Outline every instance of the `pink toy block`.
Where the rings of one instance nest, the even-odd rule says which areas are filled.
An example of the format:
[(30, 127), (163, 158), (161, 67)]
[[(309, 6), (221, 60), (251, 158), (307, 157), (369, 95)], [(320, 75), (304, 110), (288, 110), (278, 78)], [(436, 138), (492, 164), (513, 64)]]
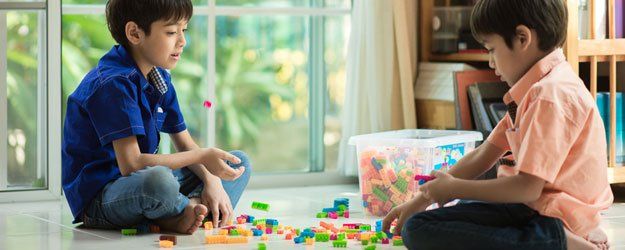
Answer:
[(265, 232), (267, 233), (265, 234), (272, 234), (272, 228), (266, 228)]

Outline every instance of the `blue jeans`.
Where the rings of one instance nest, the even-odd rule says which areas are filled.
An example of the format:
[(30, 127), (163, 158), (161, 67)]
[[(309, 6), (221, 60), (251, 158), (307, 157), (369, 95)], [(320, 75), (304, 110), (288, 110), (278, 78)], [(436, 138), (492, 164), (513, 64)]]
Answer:
[(553, 249), (566, 249), (566, 238), (563, 225), (560, 219), (540, 215), (534, 210), (523, 204), (495, 204), (478, 202), (462, 203), (455, 206), (440, 208), (415, 214), (407, 220), (402, 230), (403, 241), (408, 249)]
[[(95, 228), (113, 229), (128, 228), (146, 224), (150, 221), (179, 215), (189, 203), (189, 198), (199, 197), (203, 189), (203, 182), (191, 171), (187, 167), (172, 171), (169, 167), (159, 166), (154, 166), (137, 171), (128, 176), (124, 176), (107, 184), (91, 203), (84, 211), (82, 217), (84, 226)], [(251, 165), (246, 154), (240, 151), (229, 152), (241, 159), (241, 164), (226, 163), (233, 168), (245, 167), (245, 173), (234, 181), (222, 181), (223, 186), (230, 199), (233, 207), (235, 207), (249, 181), (251, 173)]]

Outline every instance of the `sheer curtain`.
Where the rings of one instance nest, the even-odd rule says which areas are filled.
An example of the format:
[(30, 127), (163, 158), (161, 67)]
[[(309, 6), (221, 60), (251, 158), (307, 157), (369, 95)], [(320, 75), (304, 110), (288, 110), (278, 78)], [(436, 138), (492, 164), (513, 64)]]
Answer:
[(416, 116), (413, 90), (416, 77), (417, 49), (416, 28), (417, 2), (412, 0), (394, 0), (390, 1), (368, 0), (354, 1), (352, 16), (352, 26), (347, 57), (346, 94), (342, 118), (342, 135), (339, 153), (338, 166), (344, 175), (357, 175), (357, 160), (354, 146), (348, 144), (349, 138), (354, 135), (408, 128), (416, 128)]

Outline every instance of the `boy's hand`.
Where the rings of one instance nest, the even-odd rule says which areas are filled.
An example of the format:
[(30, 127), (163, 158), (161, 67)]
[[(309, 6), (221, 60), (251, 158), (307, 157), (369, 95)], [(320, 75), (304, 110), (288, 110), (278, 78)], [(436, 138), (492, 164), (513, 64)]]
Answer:
[(407, 202), (392, 209), (383, 220), (383, 231), (388, 232), (391, 226), (391, 223), (397, 218), (397, 225), (396, 225), (393, 233), (396, 235), (400, 235), (403, 226), (407, 219), (411, 216), (419, 212), (425, 211), (428, 205), (429, 207), (429, 202), (419, 199), (423, 199), (423, 197), (416, 196), (418, 197)]
[(431, 200), (438, 203), (440, 207), (441, 207), (448, 202), (454, 198), (453, 188), (456, 179), (452, 176), (444, 172), (438, 171), (433, 171), (431, 175), (437, 178), (430, 181), (419, 187), (419, 191), (423, 193), (424, 197), (426, 197)]
[(229, 161), (236, 164), (240, 163), (240, 159), (233, 155), (220, 149), (216, 148), (209, 148), (204, 150), (204, 154), (202, 158), (202, 163), (210, 173), (224, 180), (232, 181), (238, 178), (245, 171), (245, 167), (241, 167), (234, 169), (224, 162)]
[[(214, 178), (209, 181), (204, 182), (204, 188), (201, 195), (201, 200), (202, 204), (206, 205), (212, 215), (212, 220), (214, 226), (217, 227), (225, 226), (227, 222), (231, 220), (234, 213), (230, 199), (223, 187), (219, 178), (212, 177)], [(221, 216), (221, 225), (217, 223), (219, 223), (220, 214)]]

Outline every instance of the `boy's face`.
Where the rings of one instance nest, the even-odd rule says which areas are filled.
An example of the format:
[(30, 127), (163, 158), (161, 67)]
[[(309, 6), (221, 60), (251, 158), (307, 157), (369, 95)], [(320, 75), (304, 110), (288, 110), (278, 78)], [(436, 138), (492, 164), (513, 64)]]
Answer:
[(184, 48), (186, 44), (185, 33), (187, 29), (188, 22), (185, 20), (174, 23), (160, 20), (151, 24), (151, 32), (149, 36), (144, 36), (142, 41), (137, 48), (144, 59), (148, 64), (168, 69), (174, 68), (179, 60)]
[(489, 35), (482, 35), (482, 42), (484, 46), (489, 52), (489, 66), (493, 69), (495, 69), (496, 75), (500, 77), (502, 81), (507, 82), (509, 86), (513, 86), (523, 75), (526, 71), (523, 59), (527, 56), (522, 55), (522, 51), (518, 47), (517, 41), (513, 41), (513, 48), (510, 50), (502, 36), (495, 34), (491, 34)]

